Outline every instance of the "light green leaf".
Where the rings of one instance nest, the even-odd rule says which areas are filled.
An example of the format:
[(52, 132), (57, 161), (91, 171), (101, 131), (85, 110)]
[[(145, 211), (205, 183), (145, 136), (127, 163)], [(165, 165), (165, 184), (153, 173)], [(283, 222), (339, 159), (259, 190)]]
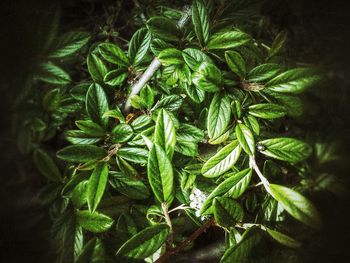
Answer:
[(309, 226), (314, 228), (318, 228), (322, 225), (320, 216), (318, 212), (312, 203), (301, 194), (291, 189), (284, 186), (274, 184), (270, 184), (270, 190), (273, 197), (279, 202), (280, 202), (284, 209), (292, 216), (296, 219), (304, 223)]
[(161, 108), (163, 108), (168, 111), (173, 112), (171, 111), (176, 111), (181, 107), (183, 100), (181, 96), (177, 95), (170, 95), (164, 97), (160, 100), (157, 103), (154, 108), (154, 110)]
[(148, 151), (144, 149), (140, 148), (132, 147), (123, 147), (118, 150), (117, 155), (122, 158), (135, 163), (146, 164), (148, 159)]
[(222, 195), (236, 199), (237, 199), (244, 193), (250, 182), (252, 173), (252, 169), (249, 168), (233, 174), (231, 176), (226, 179), (215, 188), (207, 198), (203, 204), (201, 211), (200, 209), (201, 214), (206, 214), (211, 211), (207, 210), (211, 207), (213, 199), (218, 196), (222, 196)]
[(80, 226), (88, 231), (95, 233), (98, 233), (107, 231), (112, 225), (114, 221), (113, 219), (106, 215), (97, 212), (91, 213), (87, 210), (78, 210), (76, 215), (77, 217), (77, 221)]
[(266, 119), (273, 119), (280, 118), (286, 115), (286, 112), (285, 107), (282, 106), (277, 104), (267, 103), (261, 103), (263, 104), (258, 104), (252, 105), (248, 107), (248, 113), (256, 117)]
[(105, 64), (102, 59), (98, 57), (95, 53), (94, 54), (93, 52), (88, 55), (87, 60), (88, 72), (89, 70), (90, 75), (95, 82), (99, 83), (103, 83), (105, 75), (107, 74), (108, 70)]
[(110, 43), (102, 43), (98, 45), (98, 50), (102, 57), (110, 63), (118, 65), (122, 67), (128, 67), (130, 64), (129, 60), (127, 56), (124, 51), (120, 49), (117, 45)]
[(227, 130), (226, 132), (213, 140), (214, 139), (209, 139), (208, 143), (213, 145), (217, 144), (221, 144), (222, 143), (228, 139), (231, 133), (230, 130)]
[(289, 162), (296, 163), (301, 161), (309, 157), (312, 151), (311, 147), (307, 144), (299, 140), (293, 138), (289, 138), (281, 137), (283, 138), (266, 139), (268, 140), (260, 141), (258, 144), (262, 146), (261, 154), (262, 153), (270, 157)]
[(140, 200), (148, 198), (150, 196), (150, 192), (148, 188), (144, 183), (143, 181), (137, 178), (130, 176), (128, 176), (120, 172), (112, 172), (111, 175), (110, 182), (111, 184), (117, 191), (130, 198)]
[(226, 95), (215, 94), (210, 105), (208, 115), (207, 123), (208, 135), (211, 140), (214, 140), (224, 134), (227, 130), (229, 124), (231, 120), (231, 115), (230, 98)]
[(54, 46), (50, 54), (49, 55), (50, 58), (60, 58), (68, 56), (74, 54), (87, 44), (90, 39), (91, 38), (89, 33), (83, 32), (69, 32), (65, 34), (54, 44)]
[(236, 135), (238, 140), (240, 143), (240, 144), (244, 150), (248, 155), (253, 156), (255, 152), (255, 142), (254, 137), (252, 133), (248, 127), (243, 124), (239, 123), (238, 123), (235, 128)]
[(63, 160), (70, 162), (78, 163), (81, 162), (86, 162), (94, 160), (98, 160), (103, 158), (107, 155), (107, 151), (103, 148), (97, 146), (91, 145), (72, 145), (64, 148), (57, 152), (57, 157)]
[(133, 131), (132, 127), (129, 124), (123, 123), (116, 125), (113, 129), (111, 133), (112, 137), (112, 141), (115, 143), (118, 143), (125, 142), (131, 139), (133, 135)]
[(172, 119), (165, 109), (161, 109), (158, 114), (158, 115), (155, 128), (154, 138), (154, 142), (158, 144), (161, 148), (162, 147), (169, 159), (170, 160), (171, 160), (174, 152), (176, 141), (176, 134), (174, 124)]
[(209, 27), (210, 27), (208, 14), (207, 13), (207, 8), (204, 4), (202, 0), (194, 0), (192, 3), (192, 20), (197, 37), (201, 46), (204, 47), (209, 39), (209, 32), (210, 34)]
[(205, 91), (211, 92), (215, 92), (219, 91), (220, 87), (218, 86), (221, 84), (222, 80), (222, 75), (220, 70), (213, 64), (206, 62), (204, 62), (199, 66), (198, 71), (193, 74), (192, 79), (193, 82), (196, 87)]
[(115, 109), (109, 110), (105, 112), (102, 116), (103, 118), (107, 118), (109, 117), (117, 119), (121, 122), (124, 123), (126, 121), (124, 116), (119, 107), (117, 106), (115, 106)]
[(162, 39), (166, 41), (176, 41), (179, 37), (181, 34), (177, 26), (171, 19), (164, 17), (163, 17), (157, 16), (159, 17), (154, 17), (150, 18), (147, 22), (147, 27), (151, 34), (158, 38)]
[(92, 121), (93, 121), (104, 126), (106, 126), (108, 122), (108, 118), (103, 118), (103, 114), (109, 110), (108, 99), (102, 87), (98, 84), (92, 84), (89, 88), (86, 97), (85, 103), (87, 112)]
[(204, 139), (204, 132), (198, 128), (192, 125), (184, 123), (183, 122), (178, 130), (177, 129), (176, 136), (176, 140), (179, 141), (191, 141), (198, 142)]
[(226, 61), (231, 70), (238, 76), (242, 79), (245, 77), (246, 73), (246, 67), (245, 62), (241, 55), (238, 52), (234, 51), (226, 51), (225, 54)]
[(157, 57), (162, 64), (167, 66), (172, 65), (180, 65), (184, 63), (183, 57), (181, 51), (175, 48), (168, 48), (163, 50), (162, 50)]
[(152, 89), (147, 85), (141, 89), (140, 96), (143, 102), (143, 103), (148, 110), (150, 110), (154, 103), (154, 94)]
[(215, 220), (220, 226), (227, 227), (234, 227), (237, 222), (242, 222), (244, 216), (244, 212), (242, 208), (238, 202), (231, 198), (225, 197), (215, 197), (213, 201), (213, 211)]
[(202, 62), (206, 62), (212, 64), (213, 64), (213, 62), (210, 57), (209, 57), (203, 52), (198, 49), (192, 48), (187, 48), (182, 51), (183, 60), (184, 59), (186, 63), (193, 71), (197, 71)]
[(139, 65), (142, 61), (146, 54), (150, 46), (151, 40), (151, 35), (146, 28), (142, 28), (135, 32), (130, 41), (129, 46), (128, 52), (129, 58), (132, 64), (135, 65)]
[(100, 202), (105, 190), (106, 185), (108, 178), (108, 173), (109, 171), (107, 163), (99, 163), (94, 170), (90, 177), (87, 188), (87, 199), (88, 205), (90, 212), (94, 213), (97, 207)]
[(210, 178), (217, 177), (232, 168), (237, 161), (239, 157), (241, 152), (241, 148), (237, 140), (235, 140), (223, 148), (207, 161), (203, 166), (201, 171), (204, 176)]
[(168, 236), (169, 232), (169, 227), (165, 224), (160, 224), (148, 227), (143, 230), (135, 235), (123, 244), (117, 252), (117, 256), (123, 256), (125, 260), (129, 259), (140, 260), (145, 258), (151, 255), (157, 251), (163, 244), (166, 240)]
[(41, 174), (45, 176), (50, 180), (53, 181), (58, 182), (62, 181), (62, 176), (57, 166), (52, 159), (45, 151), (40, 149), (36, 149), (34, 152), (33, 159), (35, 165)]
[(265, 87), (272, 91), (284, 93), (298, 93), (302, 92), (306, 89), (314, 85), (321, 80), (320, 76), (316, 75), (312, 69), (304, 68), (295, 68), (282, 73), (268, 82)]
[(204, 101), (205, 97), (205, 91), (199, 89), (193, 85), (187, 83), (183, 83), (183, 86), (185, 90), (187, 95), (196, 103), (200, 103)]
[(156, 143), (154, 143), (151, 149), (149, 154), (147, 170), (148, 172), (148, 179), (151, 187), (156, 198), (161, 202), (168, 202), (168, 203), (172, 200), (173, 196), (173, 170), (172, 165), (163, 149)]
[(251, 39), (250, 36), (245, 33), (238, 31), (228, 31), (226, 32), (219, 32), (211, 37), (208, 44), (207, 43), (207, 47), (209, 50), (222, 49), (229, 49), (238, 47), (248, 43)]
[(180, 141), (182, 140), (176, 142), (175, 151), (185, 156), (194, 157), (195, 157), (199, 155), (198, 148), (198, 144), (194, 142), (190, 141)]
[(92, 136), (87, 134), (83, 131), (79, 130), (69, 130), (64, 132), (64, 136), (66, 140), (73, 144), (94, 144), (102, 140), (102, 138), (101, 136), (97, 137), (98, 136)]
[(110, 71), (104, 76), (103, 82), (107, 84), (113, 86), (121, 86), (127, 78), (128, 76), (128, 71), (127, 71), (124, 69), (118, 69)]

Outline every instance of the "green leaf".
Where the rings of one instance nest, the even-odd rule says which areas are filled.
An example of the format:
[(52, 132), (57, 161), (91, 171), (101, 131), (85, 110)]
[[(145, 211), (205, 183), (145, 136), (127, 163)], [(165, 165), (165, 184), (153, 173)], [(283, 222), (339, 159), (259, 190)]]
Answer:
[(36, 76), (36, 78), (42, 81), (50, 84), (65, 85), (69, 84), (71, 81), (71, 79), (68, 73), (56, 65), (51, 62), (48, 62), (41, 65), (39, 73)]
[(161, 51), (167, 48), (171, 48), (175, 46), (169, 43), (164, 41), (164, 40), (157, 38), (152, 40), (150, 47), (151, 50), (155, 56), (158, 56), (160, 52)]
[(107, 231), (112, 225), (114, 221), (113, 219), (106, 215), (97, 212), (91, 213), (87, 210), (78, 210), (76, 215), (77, 217), (77, 221), (80, 226), (86, 230), (95, 233), (99, 233)]
[(270, 58), (276, 55), (282, 50), (285, 45), (287, 41), (288, 33), (287, 31), (281, 31), (280, 34), (279, 32), (273, 42), (269, 51), (269, 58)]
[(211, 37), (208, 44), (207, 43), (207, 47), (209, 50), (222, 49), (229, 49), (238, 47), (248, 43), (251, 40), (250, 36), (245, 33), (238, 31), (229, 31), (225, 32), (220, 32), (216, 34)]
[(278, 64), (270, 63), (266, 63), (268, 64), (262, 64), (254, 68), (248, 73), (247, 78), (249, 81), (250, 82), (258, 82), (258, 83), (262, 82), (267, 81), (276, 76), (281, 70), (281, 66)]
[(164, 65), (168, 66), (169, 65), (179, 65), (184, 63), (183, 57), (181, 51), (175, 48), (168, 48), (161, 51), (158, 56), (159, 61)]
[(50, 91), (46, 93), (43, 99), (43, 106), (46, 110), (50, 111), (54, 111), (58, 109), (61, 101), (61, 96), (60, 89), (57, 88), (57, 89), (50, 90)]
[(71, 200), (75, 208), (79, 209), (84, 205), (86, 204), (87, 200), (87, 188), (88, 182), (89, 181), (85, 180), (77, 184), (76, 186), (71, 193)]
[(135, 32), (130, 41), (129, 46), (128, 52), (129, 58), (131, 62), (133, 65), (137, 65), (141, 64), (142, 61), (145, 56), (146, 55), (151, 43), (151, 35), (146, 28), (141, 28)]
[(245, 62), (241, 55), (238, 52), (234, 51), (226, 51), (225, 54), (226, 61), (231, 70), (238, 76), (242, 79), (245, 77), (246, 73), (246, 67)]
[(152, 89), (147, 85), (141, 89), (140, 96), (145, 106), (148, 110), (150, 110), (154, 103), (154, 94)]
[(194, 0), (192, 3), (192, 20), (197, 37), (201, 46), (204, 47), (208, 41), (209, 39), (209, 32), (210, 34), (209, 27), (210, 27), (208, 14), (207, 13), (207, 8), (204, 4), (202, 0)]
[(156, 198), (161, 202), (170, 202), (173, 197), (173, 169), (171, 163), (163, 149), (156, 143), (154, 143), (151, 149), (149, 154), (147, 170), (148, 174), (148, 180)]
[(123, 123), (116, 125), (113, 129), (111, 133), (112, 137), (112, 141), (115, 143), (118, 143), (125, 142), (131, 139), (133, 135), (133, 130), (131, 126), (128, 124)]
[(220, 70), (213, 64), (207, 62), (203, 62), (199, 67), (197, 72), (193, 73), (192, 80), (195, 86), (200, 89), (206, 91), (211, 92), (215, 92), (219, 91), (220, 87), (218, 86), (221, 84), (222, 80), (222, 75)]
[(108, 118), (103, 118), (103, 114), (109, 110), (108, 99), (106, 94), (102, 87), (98, 84), (92, 84), (87, 91), (85, 103), (87, 112), (92, 121), (99, 124), (103, 125), (104, 127), (107, 126), (108, 122)]
[(62, 176), (57, 166), (49, 155), (44, 151), (40, 149), (36, 149), (34, 152), (33, 159), (35, 165), (41, 174), (45, 176), (50, 180), (53, 181), (58, 182), (62, 181)]
[(158, 101), (154, 108), (154, 110), (161, 108), (163, 108), (168, 111), (176, 111), (181, 107), (182, 103), (183, 100), (181, 96), (177, 95), (171, 95), (167, 96)]
[(136, 119), (132, 121), (131, 125), (135, 131), (144, 132), (147, 128), (152, 122), (152, 118), (148, 115), (142, 115), (136, 118)]
[(105, 190), (107, 181), (108, 179), (108, 173), (109, 171), (107, 163), (99, 163), (94, 170), (90, 177), (87, 188), (87, 199), (88, 205), (90, 212), (94, 213), (97, 207), (100, 202)]
[(69, 162), (73, 162), (77, 163), (82, 162), (86, 162), (94, 160), (98, 160), (103, 158), (107, 155), (107, 151), (104, 149), (100, 147), (92, 145), (72, 145), (64, 148), (57, 152), (57, 157), (61, 159)]
[(113, 172), (112, 171), (110, 180), (111, 184), (117, 191), (130, 198), (140, 200), (144, 199), (149, 198), (150, 194), (148, 187), (145, 185), (143, 181), (137, 178), (125, 175), (123, 173), (117, 172)]
[(94, 81), (98, 83), (102, 83), (104, 82), (104, 78), (108, 71), (108, 70), (105, 64), (102, 59), (101, 59), (94, 53), (90, 53), (87, 58), (87, 64), (90, 75)]
[(98, 50), (102, 57), (110, 63), (118, 65), (122, 67), (128, 67), (130, 64), (129, 60), (127, 56), (124, 51), (120, 49), (117, 45), (110, 43), (102, 43), (98, 45)]
[(268, 82), (265, 87), (272, 91), (284, 93), (298, 93), (302, 92), (306, 89), (314, 85), (320, 81), (320, 76), (316, 75), (312, 69), (304, 68), (295, 68), (282, 73)]
[(263, 104), (258, 104), (252, 105), (248, 107), (248, 113), (256, 117), (266, 119), (273, 119), (280, 118), (286, 115), (286, 112), (285, 107), (282, 106), (277, 104), (267, 103), (261, 103)]
[(185, 156), (194, 157), (198, 156), (199, 155), (198, 148), (198, 144), (194, 142), (190, 141), (177, 141), (175, 148), (175, 151)]
[(87, 44), (90, 39), (91, 38), (89, 33), (83, 32), (69, 32), (65, 34), (54, 44), (53, 50), (49, 55), (50, 58), (60, 58), (68, 56), (74, 54)]
[(98, 238), (94, 237), (87, 242), (83, 249), (81, 253), (74, 263), (101, 263), (105, 262), (105, 251), (102, 243)]
[(121, 122), (122, 122), (122, 123), (126, 121), (124, 116), (119, 107), (117, 106), (115, 106), (115, 109), (109, 110), (105, 112), (102, 116), (103, 118), (107, 118), (109, 117), (117, 119)]
[(209, 110), (207, 122), (208, 135), (211, 140), (214, 140), (219, 137), (226, 132), (229, 124), (231, 120), (231, 115), (230, 98), (226, 95), (215, 94), (210, 105)]
[(221, 144), (222, 143), (228, 139), (230, 135), (230, 130), (227, 130), (226, 132), (213, 140), (214, 139), (209, 139), (208, 143), (213, 145), (217, 144)]
[(311, 202), (299, 193), (291, 189), (284, 186), (274, 184), (270, 184), (270, 190), (271, 194), (283, 207), (291, 216), (309, 226), (314, 228), (318, 228), (322, 225), (319, 213)]
[(244, 122), (256, 135), (260, 135), (260, 126), (257, 120), (254, 116), (250, 115), (246, 116), (248, 117), (243, 117)]
[(205, 91), (199, 89), (193, 85), (187, 83), (183, 83), (183, 86), (185, 90), (187, 95), (196, 103), (200, 103), (204, 101), (205, 97)]
[[(246, 230), (246, 231), (242, 237), (242, 238), (238, 244), (227, 249), (224, 254), (220, 261), (220, 263), (227, 263), (248, 262), (256, 262), (258, 257), (259, 256), (255, 256), (259, 250), (258, 246), (261, 241), (262, 237), (260, 231), (257, 227), (253, 227)], [(252, 257), (256, 260), (248, 260)]]
[(64, 134), (66, 140), (73, 144), (94, 144), (102, 140), (102, 138), (100, 135), (99, 137), (93, 136), (87, 134), (83, 131), (79, 130), (68, 130), (70, 131), (65, 131)]
[(154, 137), (154, 142), (158, 144), (165, 152), (169, 159), (170, 160), (171, 160), (174, 152), (176, 141), (176, 136), (174, 124), (172, 119), (165, 109), (161, 109), (158, 114), (158, 115), (155, 128)]
[(100, 126), (94, 122), (90, 120), (80, 120), (75, 122), (76, 126), (86, 134), (92, 136), (101, 137), (105, 136), (105, 130)]
[(289, 162), (296, 163), (301, 161), (309, 157), (312, 151), (311, 147), (307, 144), (299, 140), (292, 138), (287, 138), (283, 137), (281, 138), (267, 139), (258, 143), (262, 148), (261, 153), (262, 153), (270, 157)]
[(297, 248), (301, 246), (301, 243), (293, 238), (290, 237), (280, 232), (273, 230), (269, 228), (265, 227), (268, 234), (275, 240), (285, 246), (293, 248)]
[(171, 19), (164, 17), (163, 17), (157, 16), (159, 17), (154, 17), (150, 18), (147, 22), (147, 27), (151, 34), (158, 38), (162, 39), (166, 41), (177, 41), (177, 40), (181, 34), (177, 26)]
[(183, 58), (186, 63), (193, 71), (197, 71), (199, 68), (202, 62), (206, 62), (212, 64), (213, 64), (213, 61), (203, 52), (197, 49), (193, 48), (187, 48), (183, 50), (182, 53)]
[(213, 203), (213, 209), (215, 221), (221, 226), (226, 227), (234, 227), (237, 222), (242, 222), (244, 216), (244, 212), (242, 208), (238, 202), (231, 198), (225, 197), (215, 197)]
[(198, 142), (204, 139), (204, 132), (198, 128), (192, 125), (188, 124), (182, 123), (179, 129), (177, 130), (176, 135), (176, 140), (179, 141), (191, 141)]
[(132, 147), (123, 147), (118, 150), (117, 155), (122, 158), (135, 163), (146, 164), (148, 159), (148, 151), (144, 149), (140, 148)]
[(248, 155), (253, 156), (255, 152), (255, 142), (254, 137), (252, 133), (248, 127), (243, 124), (239, 123), (238, 123), (235, 128), (236, 135), (239, 142), (243, 149)]
[(107, 84), (113, 86), (121, 86), (127, 78), (128, 76), (128, 71), (127, 71), (124, 69), (118, 69), (110, 71), (104, 76), (103, 82)]
[(244, 193), (250, 182), (252, 173), (252, 169), (248, 168), (232, 175), (226, 179), (215, 188), (207, 198), (203, 204), (201, 211), (200, 209), (201, 214), (207, 214), (212, 204), (212, 202), (215, 197), (223, 195), (237, 199)]
[(232, 168), (237, 161), (239, 157), (241, 152), (241, 148), (237, 140), (235, 140), (229, 144), (224, 147), (206, 162), (203, 166), (201, 171), (203, 175), (203, 176), (211, 178), (216, 177), (217, 177)]
[(163, 245), (167, 238), (169, 233), (169, 227), (165, 224), (160, 224), (148, 227), (143, 230), (135, 235), (123, 244), (117, 252), (117, 256), (120, 255), (127, 259), (136, 259), (140, 260), (146, 258), (154, 253)]

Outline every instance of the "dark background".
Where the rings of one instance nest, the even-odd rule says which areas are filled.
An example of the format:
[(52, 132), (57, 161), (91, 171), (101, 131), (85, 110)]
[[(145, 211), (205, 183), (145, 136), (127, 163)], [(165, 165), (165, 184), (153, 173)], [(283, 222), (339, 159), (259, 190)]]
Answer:
[[(58, 4), (62, 5), (62, 26), (74, 28), (82, 15), (80, 6), (87, 5), (89, 1), (60, 1), (1, 1), (0, 6), (1, 13), (0, 48), (0, 114), (1, 118), (0, 143), (0, 158), (1, 162), (0, 181), (0, 262), (50, 262), (48, 254), (49, 245), (47, 241), (49, 225), (48, 219), (31, 200), (40, 187), (34, 175), (25, 171), (19, 171), (17, 164), (22, 161), (22, 156), (18, 154), (12, 128), (13, 124), (14, 102), (25, 87), (27, 77), (35, 66), (40, 53), (40, 45), (44, 38), (45, 34), (40, 23), (42, 16), (48, 15)], [(293, 53), (302, 60), (320, 67), (325, 71), (328, 78), (327, 82), (318, 90), (313, 91), (314, 101), (318, 109), (314, 113), (306, 112), (308, 116), (315, 120), (309, 128), (324, 138), (333, 138), (341, 142), (340, 153), (343, 161), (331, 169), (346, 183), (348, 180), (349, 144), (350, 131), (349, 127), (350, 109), (349, 97), (350, 79), (350, 25), (349, 7), (346, 1), (271, 0), (266, 2), (262, 12), (270, 18), (275, 27), (292, 31)], [(323, 195), (315, 198), (316, 203), (325, 219), (325, 227), (315, 238), (314, 242), (300, 251), (306, 262), (350, 262), (349, 250), (350, 240), (349, 224), (350, 220), (350, 201), (346, 196), (340, 199)]]

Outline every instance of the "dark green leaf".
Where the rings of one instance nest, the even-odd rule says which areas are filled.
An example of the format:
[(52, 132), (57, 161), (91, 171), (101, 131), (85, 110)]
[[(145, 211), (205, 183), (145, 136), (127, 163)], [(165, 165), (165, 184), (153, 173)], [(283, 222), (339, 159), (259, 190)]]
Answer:
[(87, 64), (90, 75), (94, 81), (98, 83), (102, 83), (104, 82), (104, 78), (108, 71), (108, 70), (102, 59), (101, 59), (94, 53), (90, 53), (87, 58)]
[(227, 227), (234, 227), (237, 222), (242, 222), (244, 216), (244, 212), (242, 208), (238, 202), (231, 198), (225, 197), (215, 197), (213, 201), (213, 209), (215, 220), (220, 226)]
[(121, 86), (127, 78), (128, 76), (128, 72), (124, 69), (117, 69), (115, 70), (109, 71), (104, 77), (103, 81), (107, 84), (113, 86)]
[(140, 93), (140, 96), (143, 102), (143, 103), (148, 110), (150, 110), (154, 103), (154, 94), (152, 89), (147, 85), (148, 86), (143, 87)]
[(94, 136), (87, 134), (83, 131), (79, 130), (68, 130), (70, 131), (65, 131), (64, 134), (66, 140), (73, 144), (94, 144), (102, 140), (102, 137), (100, 136)]
[(169, 227), (165, 224), (160, 224), (148, 227), (143, 230), (135, 235), (123, 244), (119, 250), (117, 251), (117, 255), (121, 255), (128, 259), (143, 259), (151, 255), (157, 251), (163, 244), (166, 240), (169, 233)]
[(62, 176), (57, 166), (49, 155), (44, 151), (40, 149), (38, 149), (34, 151), (33, 160), (34, 158), (34, 163), (37, 168), (41, 174), (45, 176), (50, 180), (58, 182), (62, 181)]
[(286, 115), (286, 111), (284, 107), (280, 105), (276, 104), (268, 103), (264, 103), (262, 104), (257, 104), (249, 106), (248, 111), (248, 113), (256, 117), (266, 119), (273, 119), (280, 118)]
[(281, 70), (281, 66), (278, 64), (270, 63), (266, 63), (268, 64), (263, 64), (256, 67), (251, 70), (248, 74), (247, 78), (249, 81), (250, 82), (258, 82), (258, 83), (262, 82), (267, 81), (276, 76)]
[(164, 65), (168, 66), (169, 65), (176, 65), (183, 64), (184, 62), (181, 51), (175, 48), (168, 48), (161, 51), (158, 56), (159, 61)]
[(213, 64), (213, 62), (206, 54), (199, 50), (194, 48), (187, 48), (182, 51), (183, 60), (184, 59), (186, 63), (193, 71), (197, 71), (200, 66), (202, 62), (207, 62)]
[(59, 67), (51, 62), (47, 62), (47, 63), (42, 64), (39, 72), (36, 76), (39, 80), (52, 84), (63, 85), (69, 84), (71, 81), (69, 74)]
[(92, 84), (89, 88), (88, 92), (87, 92), (85, 104), (86, 104), (86, 110), (88, 114), (92, 121), (93, 121), (104, 126), (106, 126), (108, 122), (108, 118), (103, 118), (103, 114), (109, 110), (108, 99), (105, 92), (102, 87), (98, 84)]
[(76, 126), (86, 134), (91, 136), (102, 137), (105, 135), (105, 130), (100, 126), (92, 121), (88, 120), (80, 120), (75, 122)]
[(220, 87), (218, 86), (221, 84), (222, 80), (222, 75), (220, 70), (213, 64), (207, 62), (203, 62), (199, 67), (197, 72), (193, 73), (192, 80), (196, 87), (205, 91), (211, 92), (215, 92), (219, 91)]
[(126, 142), (127, 141), (131, 139), (133, 135), (133, 130), (131, 126), (128, 124), (122, 123), (117, 125), (113, 128), (113, 129), (111, 133), (113, 142), (116, 143)]
[(275, 240), (285, 246), (293, 248), (297, 248), (301, 246), (301, 243), (298, 241), (280, 232), (273, 230), (269, 228), (265, 227), (268, 234)]
[(176, 141), (176, 136), (174, 124), (172, 119), (169, 115), (166, 110), (162, 109), (161, 109), (158, 114), (158, 115), (155, 128), (154, 138), (154, 142), (158, 144), (165, 152), (169, 159), (170, 160), (171, 160), (174, 152)]
[(139, 65), (142, 61), (146, 54), (150, 46), (151, 40), (151, 35), (146, 28), (142, 28), (135, 32), (130, 41), (128, 52), (129, 58), (133, 65)]
[(54, 44), (53, 50), (48, 57), (53, 58), (60, 58), (74, 54), (87, 44), (90, 39), (90, 34), (85, 32), (69, 32), (65, 34)]
[(123, 67), (128, 67), (130, 63), (128, 58), (124, 51), (120, 49), (117, 45), (110, 43), (103, 43), (98, 45), (98, 50), (102, 57), (109, 62)]
[(182, 103), (183, 100), (181, 96), (175, 95), (170, 95), (168, 96), (167, 96), (158, 101), (158, 102), (154, 108), (155, 109), (163, 108), (168, 111), (175, 111), (179, 109), (181, 107)]
[(248, 127), (241, 123), (238, 123), (235, 128), (236, 135), (239, 142), (242, 147), (247, 154), (253, 156), (255, 152), (255, 142), (254, 137), (252, 133)]
[(106, 185), (108, 178), (108, 173), (109, 171), (107, 163), (99, 163), (94, 170), (90, 177), (87, 188), (87, 200), (90, 212), (94, 213), (97, 207), (100, 202), (105, 190)]
[(107, 231), (112, 225), (114, 221), (113, 219), (106, 215), (97, 212), (91, 213), (87, 210), (78, 210), (76, 215), (77, 217), (77, 221), (80, 226), (88, 231), (95, 233), (98, 233)]
[(181, 33), (178, 28), (176, 24), (170, 19), (165, 17), (151, 17), (147, 22), (147, 27), (151, 34), (158, 38), (168, 41), (176, 41), (180, 35)]
[(84, 246), (83, 250), (77, 259), (74, 263), (104, 263), (105, 261), (105, 251), (102, 243), (97, 237), (90, 239), (88, 243)]
[(209, 18), (207, 12), (207, 8), (204, 4), (202, 0), (194, 0), (192, 3), (192, 20), (197, 37), (201, 46), (204, 47), (209, 39), (209, 26), (210, 26), (209, 22)]
[(187, 83), (183, 83), (183, 86), (188, 96), (196, 103), (201, 103), (205, 98), (205, 91), (199, 89), (193, 85)]
[(216, 34), (211, 37), (208, 44), (207, 43), (207, 48), (211, 50), (220, 49), (226, 49), (235, 48), (243, 45), (247, 43), (251, 40), (250, 36), (245, 33), (238, 31), (228, 31), (226, 32), (220, 32)]
[(241, 55), (238, 52), (234, 51), (226, 51), (225, 54), (226, 61), (231, 70), (238, 76), (242, 79), (245, 77), (246, 73), (246, 69), (245, 62)]
[(119, 149), (117, 153), (118, 156), (122, 158), (135, 163), (146, 164), (148, 159), (148, 151), (144, 149), (140, 148), (132, 147), (124, 147), (120, 149)]
[(86, 162), (94, 160), (102, 159), (103, 158), (107, 155), (107, 151), (104, 149), (100, 147), (92, 145), (71, 145), (73, 146), (68, 146), (64, 148), (57, 152), (57, 157), (63, 160), (70, 162), (75, 162), (77, 163), (82, 162)]

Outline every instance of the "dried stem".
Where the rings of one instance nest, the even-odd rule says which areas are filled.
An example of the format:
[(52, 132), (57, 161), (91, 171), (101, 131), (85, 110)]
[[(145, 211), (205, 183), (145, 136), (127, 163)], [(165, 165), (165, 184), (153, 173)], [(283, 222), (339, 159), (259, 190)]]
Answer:
[(215, 222), (213, 218), (204, 224), (194, 232), (185, 240), (176, 247), (172, 249), (167, 250), (159, 259), (154, 262), (157, 263), (162, 263), (166, 262), (166, 258), (167, 259), (172, 255), (176, 254), (183, 250), (192, 242), (196, 239), (202, 234), (209, 228), (215, 224)]

